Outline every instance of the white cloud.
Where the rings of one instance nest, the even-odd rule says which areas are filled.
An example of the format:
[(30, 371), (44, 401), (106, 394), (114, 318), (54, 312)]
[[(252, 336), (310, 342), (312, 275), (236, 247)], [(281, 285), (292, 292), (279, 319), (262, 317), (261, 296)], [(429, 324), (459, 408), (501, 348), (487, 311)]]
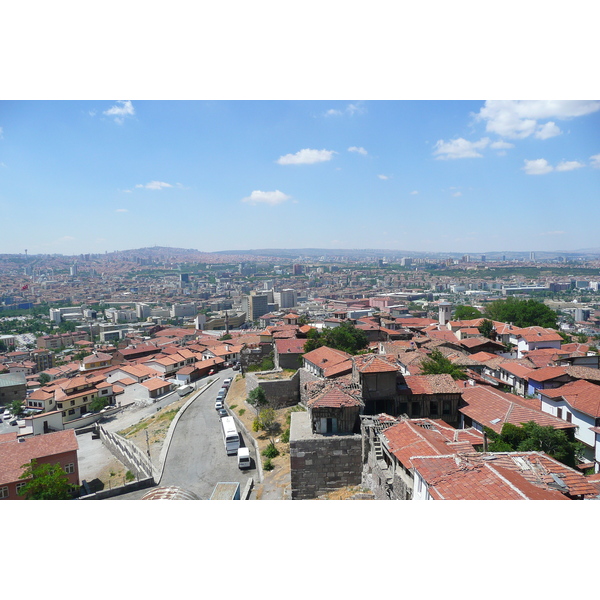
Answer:
[(503, 137), (521, 139), (534, 135), (539, 139), (546, 139), (559, 134), (560, 130), (553, 121), (538, 125), (539, 120), (552, 119), (568, 119), (586, 115), (600, 110), (600, 101), (486, 101), (484, 107), (474, 116), (478, 120), (484, 120), (486, 124), (486, 131), (498, 134)]
[(323, 114), (328, 117), (330, 116), (339, 117), (345, 114), (352, 116), (355, 114), (363, 114), (367, 111), (362, 102), (357, 102), (348, 104), (344, 110), (334, 109), (330, 109)]
[(3, 129), (4, 128), (0, 127), (0, 139), (3, 139)]
[(415, 190), (409, 193), (412, 195), (417, 195), (419, 192), (417, 190)]
[(534, 135), (535, 138), (544, 140), (553, 137), (560, 135), (562, 132), (558, 126), (554, 122), (550, 121), (543, 125), (539, 126), (537, 130)]
[(507, 149), (514, 148), (514, 144), (500, 140), (501, 141), (497, 141), (490, 144), (490, 148), (494, 149), (498, 149), (502, 150)]
[(534, 160), (525, 160), (525, 165), (523, 169), (527, 175), (540, 175), (550, 173), (555, 169), (544, 159), (536, 159)]
[(577, 161), (563, 161), (557, 165), (556, 168), (557, 171), (569, 171), (577, 169), (585, 166), (584, 164)]
[(379, 178), (383, 180), (388, 180), (389, 178), (389, 177), (383, 174), (379, 174), (378, 177)]
[(597, 154), (590, 157), (590, 163), (593, 168), (600, 168), (600, 154)]
[(454, 197), (458, 197), (462, 196), (462, 193), (459, 191), (452, 193), (453, 198)]
[(105, 115), (114, 117), (114, 121), (121, 125), (124, 121), (124, 118), (133, 116), (135, 114), (135, 110), (131, 102), (132, 101), (117, 101), (117, 105), (116, 105), (105, 111), (103, 111), (104, 116)]
[(565, 231), (557, 230), (558, 231), (554, 231), (542, 232), (537, 235), (541, 236), (558, 235), (564, 235), (565, 233)]
[(490, 140), (486, 137), (476, 142), (472, 142), (468, 141), (463, 138), (459, 138), (446, 142), (440, 139), (435, 145), (435, 149), (433, 153), (437, 159), (457, 159), (462, 158), (483, 157), (478, 151), (488, 146)]
[(363, 155), (367, 155), (369, 153), (362, 147), (360, 147), (352, 146), (348, 148), (349, 153), (350, 152), (355, 152)]
[(325, 150), (303, 149), (295, 154), (288, 154), (280, 157), (276, 162), (281, 165), (304, 164), (311, 164), (329, 161), (336, 152), (335, 151)]
[(120, 213), (129, 212), (128, 209), (120, 208), (121, 209), (116, 209), (115, 213), (116, 212)]
[(142, 188), (152, 190), (160, 190), (164, 188), (169, 188), (174, 187), (170, 184), (165, 182), (156, 181), (152, 181), (146, 184), (136, 184), (135, 188)]
[(248, 203), (252, 205), (261, 204), (278, 205), (288, 200), (292, 197), (285, 194), (278, 190), (265, 192), (264, 191), (256, 190), (251, 193), (249, 197), (242, 198), (242, 202)]
[(359, 103), (353, 103), (349, 104), (346, 108), (346, 112), (351, 115), (358, 114), (362, 114), (366, 112), (366, 110), (361, 102), (357, 102)]

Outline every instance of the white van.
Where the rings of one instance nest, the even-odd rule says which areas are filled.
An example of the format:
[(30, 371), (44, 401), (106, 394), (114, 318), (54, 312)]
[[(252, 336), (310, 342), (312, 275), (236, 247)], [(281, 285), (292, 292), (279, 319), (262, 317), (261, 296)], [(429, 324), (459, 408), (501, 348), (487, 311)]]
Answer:
[(242, 469), (251, 467), (251, 461), (248, 447), (239, 447), (237, 451), (238, 468)]
[(228, 378), (224, 380), (222, 385), (223, 385), (224, 388), (229, 388), (232, 382), (232, 379), (230, 378)]

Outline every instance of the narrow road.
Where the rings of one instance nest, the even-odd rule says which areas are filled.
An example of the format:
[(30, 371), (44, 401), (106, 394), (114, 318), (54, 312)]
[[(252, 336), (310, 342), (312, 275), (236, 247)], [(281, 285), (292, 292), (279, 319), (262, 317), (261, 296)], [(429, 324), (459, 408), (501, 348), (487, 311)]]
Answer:
[[(160, 486), (177, 486), (194, 493), (201, 499), (209, 499), (217, 482), (239, 482), (242, 492), (249, 477), (256, 477), (255, 469), (241, 471), (237, 466), (237, 457), (226, 454), (221, 431), (220, 419), (214, 407), (217, 394), (223, 380), (236, 374), (232, 369), (227, 369), (214, 376), (219, 379), (197, 398), (182, 415), (176, 426), (166, 458)], [(252, 445), (242, 441), (242, 445), (248, 445), (254, 464), (256, 459)]]

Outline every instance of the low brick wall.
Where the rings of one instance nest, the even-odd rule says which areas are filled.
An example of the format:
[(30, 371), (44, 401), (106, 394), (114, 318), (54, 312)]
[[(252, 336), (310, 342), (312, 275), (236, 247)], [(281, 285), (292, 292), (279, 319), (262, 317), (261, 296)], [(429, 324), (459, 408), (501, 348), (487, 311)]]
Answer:
[(308, 414), (303, 412), (292, 413), (290, 440), (291, 490), (291, 499), (312, 499), (337, 489), (349, 486), (361, 485), (362, 463), (362, 439), (360, 435), (328, 435), (312, 434)]

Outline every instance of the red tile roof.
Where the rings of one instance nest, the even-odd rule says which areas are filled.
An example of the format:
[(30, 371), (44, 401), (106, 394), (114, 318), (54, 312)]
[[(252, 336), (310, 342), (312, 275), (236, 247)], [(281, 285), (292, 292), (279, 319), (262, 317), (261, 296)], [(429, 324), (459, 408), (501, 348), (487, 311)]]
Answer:
[(583, 475), (541, 452), (510, 452), (508, 453), (482, 453), (435, 457), (412, 457), (413, 466), (427, 482), (430, 494), (436, 499), (502, 500), (507, 499), (562, 499), (565, 495), (574, 496), (596, 497), (597, 493), (595, 486), (589, 483)]
[(74, 430), (71, 429), (23, 438), (23, 442), (18, 442), (16, 434), (11, 438), (5, 439), (5, 436), (0, 436), (0, 484), (14, 482), (18, 480), (23, 471), (22, 465), (28, 463), (33, 459), (39, 459), (78, 450), (78, 443)]
[(594, 384), (584, 380), (577, 380), (553, 389), (539, 390), (539, 393), (543, 396), (552, 399), (563, 399), (573, 408), (595, 418), (600, 418), (600, 386)]
[(311, 399), (306, 403), (312, 408), (325, 408), (323, 407), (337, 408), (353, 406), (361, 406), (361, 401), (357, 398), (353, 397), (345, 393), (340, 389), (336, 388), (332, 388), (327, 390), (321, 395)]
[(462, 390), (463, 402), (467, 405), (459, 408), (459, 412), (469, 417), (478, 423), (500, 433), (504, 423), (510, 423), (516, 426), (532, 421), (542, 426), (551, 426), (557, 429), (572, 429), (576, 426), (533, 406), (521, 397), (484, 386), (477, 385), (469, 386)]
[(461, 390), (457, 385), (451, 375), (447, 374), (432, 374), (428, 375), (409, 375), (404, 377), (407, 385), (410, 390), (411, 394), (418, 395), (449, 394), (460, 394)]

